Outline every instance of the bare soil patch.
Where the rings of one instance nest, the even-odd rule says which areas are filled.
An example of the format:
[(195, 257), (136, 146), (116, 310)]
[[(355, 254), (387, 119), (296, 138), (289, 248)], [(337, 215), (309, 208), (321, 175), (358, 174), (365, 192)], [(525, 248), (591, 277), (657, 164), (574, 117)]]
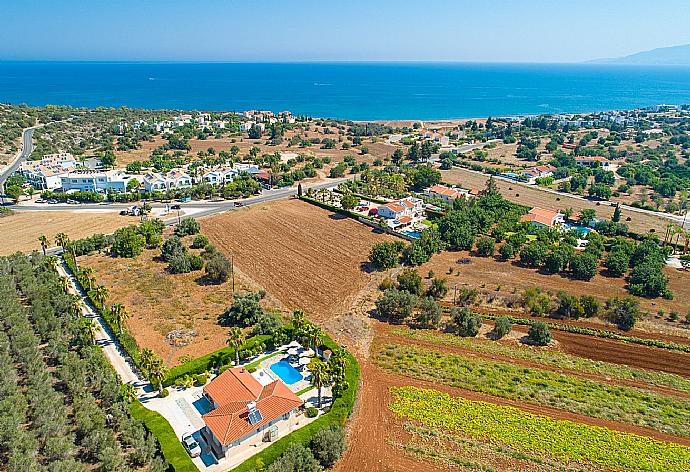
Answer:
[(239, 210), (200, 220), (203, 233), (207, 235), (215, 246), (224, 251), (245, 274), (277, 298), (288, 309), (302, 308), (311, 318), (321, 321), (329, 320), (333, 315), (349, 310), (357, 294), (369, 283), (372, 276), (365, 271), (369, 252), (374, 243), (391, 239), (351, 219), (334, 214), (310, 204), (297, 200), (288, 200)]
[[(232, 303), (232, 286), (230, 281), (220, 285), (205, 285), (200, 279), (204, 271), (197, 271), (186, 274), (169, 274), (166, 270), (166, 263), (158, 260), (161, 250), (146, 250), (135, 259), (114, 258), (104, 254), (96, 254), (80, 257), (78, 261), (80, 266), (92, 268), (97, 281), (110, 289), (109, 304), (122, 302), (131, 316), (125, 323), (141, 347), (149, 348), (161, 356), (168, 366), (176, 366), (182, 356), (196, 358), (226, 346), (227, 330), (217, 323), (218, 316)], [(185, 345), (178, 345), (166, 337), (171, 331), (181, 331)], [(240, 275), (236, 274), (236, 289), (252, 288)], [(191, 244), (191, 238), (186, 238), (186, 245)]]
[(135, 217), (120, 216), (117, 212), (91, 212), (47, 211), (16, 211), (15, 213), (0, 219), (0, 255), (6, 255), (18, 251), (25, 252), (42, 249), (38, 240), (39, 235), (45, 235), (53, 247), (56, 233), (64, 232), (73, 240), (85, 237), (97, 233), (111, 233), (117, 228), (136, 223), (140, 220)]

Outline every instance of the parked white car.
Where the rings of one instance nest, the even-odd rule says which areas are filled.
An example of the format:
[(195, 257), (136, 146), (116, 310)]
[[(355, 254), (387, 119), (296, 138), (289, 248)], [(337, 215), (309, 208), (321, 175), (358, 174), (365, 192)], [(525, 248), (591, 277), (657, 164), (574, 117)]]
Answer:
[(191, 433), (185, 433), (182, 437), (182, 442), (184, 446), (188, 451), (192, 458), (199, 457), (202, 451), (200, 446)]

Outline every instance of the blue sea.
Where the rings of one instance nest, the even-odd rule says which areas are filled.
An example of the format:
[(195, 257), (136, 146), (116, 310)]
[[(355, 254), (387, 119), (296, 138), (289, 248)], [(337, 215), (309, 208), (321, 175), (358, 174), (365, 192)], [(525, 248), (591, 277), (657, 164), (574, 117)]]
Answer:
[(89, 62), (0, 62), (0, 102), (35, 105), (57, 104), (81, 107), (114, 106), (200, 110), (239, 111), (249, 109), (289, 110), (296, 114), (357, 120), (418, 119), (460, 118), (570, 112), (582, 112), (641, 107), (661, 103), (690, 103), (690, 67), (658, 67), (576, 64), (364, 63), (111, 63)]

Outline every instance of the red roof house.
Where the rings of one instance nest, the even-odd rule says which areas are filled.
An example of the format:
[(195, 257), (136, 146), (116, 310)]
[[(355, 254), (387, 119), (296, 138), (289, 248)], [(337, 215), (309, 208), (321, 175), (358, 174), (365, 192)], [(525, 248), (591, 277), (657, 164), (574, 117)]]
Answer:
[(289, 421), (303, 403), (282, 381), (278, 380), (262, 385), (253, 375), (243, 368), (233, 368), (225, 371), (204, 387), (204, 393), (214, 409), (201, 417), (205, 423), (204, 434), (217, 456), (223, 457), (229, 449), (249, 440), (256, 442), (263, 441), (265, 434), (269, 428), (283, 421)]

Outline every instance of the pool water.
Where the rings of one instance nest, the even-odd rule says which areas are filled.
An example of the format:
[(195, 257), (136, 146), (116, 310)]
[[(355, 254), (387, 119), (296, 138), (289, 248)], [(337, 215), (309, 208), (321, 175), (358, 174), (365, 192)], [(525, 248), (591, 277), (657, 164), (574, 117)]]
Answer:
[(290, 385), (295, 383), (303, 379), (301, 373), (296, 369), (286, 360), (282, 360), (270, 366), (270, 368), (274, 373), (278, 375), (285, 384)]

